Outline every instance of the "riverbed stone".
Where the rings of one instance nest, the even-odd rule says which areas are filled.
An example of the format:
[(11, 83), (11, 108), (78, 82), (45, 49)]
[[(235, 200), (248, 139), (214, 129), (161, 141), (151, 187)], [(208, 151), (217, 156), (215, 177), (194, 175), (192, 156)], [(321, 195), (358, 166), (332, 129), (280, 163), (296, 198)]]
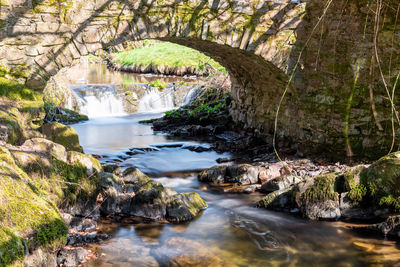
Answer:
[(178, 222), (183, 222), (191, 220), (200, 213), (199, 212), (207, 207), (206, 203), (197, 193), (193, 192), (194, 193), (186, 193), (173, 195), (167, 206), (167, 212), (166, 217), (169, 221)]
[(300, 179), (294, 176), (279, 176), (281, 177), (274, 178), (263, 184), (262, 185), (260, 191), (264, 193), (269, 193), (286, 189), (295, 184), (301, 181)]
[(46, 139), (42, 138), (34, 138), (26, 141), (22, 146), (22, 147), (27, 149), (29, 151), (34, 151), (37, 153), (49, 154), (56, 159), (65, 162), (67, 162), (67, 153), (65, 147), (61, 145)]
[(242, 185), (246, 185), (258, 183), (259, 177), (259, 173), (264, 169), (260, 167), (247, 164), (236, 164), (234, 165), (218, 165), (211, 168), (202, 172), (198, 175), (198, 179), (203, 182), (208, 182), (216, 184), (227, 183), (236, 183)]
[(199, 242), (181, 237), (172, 237), (164, 242), (163, 245), (156, 249), (155, 250), (155, 254), (159, 262), (164, 266), (172, 266), (176, 267), (181, 266), (210, 266), (214, 267), (221, 266), (229, 266), (229, 264), (223, 261), (218, 257), (214, 255), (213, 251), (209, 248), (203, 245)]

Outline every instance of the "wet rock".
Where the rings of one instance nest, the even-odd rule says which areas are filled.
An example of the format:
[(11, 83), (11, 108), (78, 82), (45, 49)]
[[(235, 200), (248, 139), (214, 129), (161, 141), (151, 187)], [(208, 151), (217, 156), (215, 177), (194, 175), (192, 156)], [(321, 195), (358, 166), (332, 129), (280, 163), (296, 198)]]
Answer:
[(264, 170), (260, 171), (259, 176), (259, 182), (262, 184), (269, 181), (270, 180), (281, 176), (282, 174), (283, 176), (282, 169), (284, 168), (282, 163), (278, 162), (279, 163), (275, 163), (268, 165), (268, 167)]
[(257, 203), (257, 206), (260, 207), (265, 208), (276, 211), (295, 212), (299, 212), (299, 208), (295, 198), (296, 193), (293, 188), (289, 188), (277, 191), (276, 191), (269, 194)]
[(66, 243), (68, 245), (75, 245), (73, 246), (80, 245), (84, 245), (94, 243), (98, 243), (111, 238), (110, 237), (110, 236), (106, 234), (99, 234), (96, 232), (91, 232), (89, 233), (70, 233), (67, 238)]
[(215, 256), (212, 250), (204, 246), (200, 243), (195, 241), (180, 237), (174, 237), (165, 241), (163, 245), (155, 250), (155, 254), (158, 260), (162, 266), (172, 266), (176, 267), (181, 266), (211, 266), (215, 267), (220, 266), (230, 266), (230, 264), (222, 261), (219, 257)]
[(378, 233), (380, 233), (385, 236), (389, 236), (394, 237), (400, 239), (400, 215), (396, 215), (398, 216), (391, 216), (387, 218), (384, 222), (377, 224), (372, 225), (368, 227), (368, 230), (374, 231)]
[(282, 176), (277, 178), (271, 179), (267, 182), (263, 184), (262, 185), (260, 191), (264, 193), (270, 193), (272, 192), (286, 189), (295, 184), (301, 181), (300, 180), (300, 179), (296, 177), (292, 176)]
[(89, 175), (91, 175), (97, 172), (98, 173), (102, 171), (102, 167), (99, 161), (90, 155), (89, 155), (74, 151), (69, 151), (67, 154), (68, 162), (71, 164), (80, 164), (86, 167), (88, 176)]
[(200, 181), (204, 182), (208, 182), (216, 184), (225, 183), (236, 183), (242, 185), (254, 184), (258, 182), (258, 177), (260, 172), (262, 168), (258, 166), (253, 166), (249, 164), (239, 164), (237, 165), (221, 165), (215, 166), (211, 168), (200, 173), (198, 177)]
[(80, 232), (84, 231), (85, 232), (92, 232), (96, 230), (97, 224), (97, 220), (91, 219), (92, 218), (78, 217), (73, 217), (69, 223), (69, 226), (75, 230)]
[(101, 172), (100, 174), (99, 172), (100, 182), (100, 186), (104, 189), (113, 188), (118, 192), (122, 193), (123, 191), (123, 187), (122, 189), (123, 184), (119, 177), (111, 173), (105, 172)]
[(106, 172), (111, 173), (115, 175), (121, 176), (122, 174), (122, 170), (118, 165), (112, 164), (106, 164), (102, 166), (105, 173)]
[(47, 123), (42, 126), (41, 131), (46, 137), (46, 138), (64, 146), (68, 151), (72, 151), (83, 152), (83, 148), (81, 146), (79, 142), (79, 137), (75, 130), (71, 126), (67, 126), (57, 122), (50, 122), (52, 123)]
[(188, 149), (188, 150), (200, 153), (201, 152), (210, 151), (211, 149), (212, 148), (201, 146), (185, 146), (184, 149)]
[(186, 193), (173, 195), (167, 206), (167, 212), (166, 217), (169, 221), (178, 222), (183, 222), (191, 220), (198, 215), (200, 211), (205, 209), (207, 206), (206, 202), (196, 193)]
[(222, 183), (224, 183), (225, 179), (226, 169), (228, 165), (216, 165), (218, 166), (214, 166), (209, 169), (202, 171), (198, 176), (199, 181), (203, 182), (219, 184)]
[(80, 247), (76, 248), (73, 248), (65, 247), (58, 252), (57, 259), (57, 264), (60, 265), (67, 267), (73, 267), (78, 265), (83, 262), (86, 257), (88, 256), (89, 252), (85, 249)]
[(215, 161), (218, 163), (226, 163), (234, 161), (234, 159), (228, 158), (219, 158)]

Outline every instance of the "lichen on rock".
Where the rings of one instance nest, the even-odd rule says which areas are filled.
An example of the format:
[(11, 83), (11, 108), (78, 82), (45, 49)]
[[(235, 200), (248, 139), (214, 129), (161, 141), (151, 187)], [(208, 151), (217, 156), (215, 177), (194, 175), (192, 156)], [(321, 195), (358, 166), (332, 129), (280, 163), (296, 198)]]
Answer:
[(60, 144), (64, 146), (68, 151), (72, 151), (83, 152), (83, 148), (81, 146), (79, 142), (79, 137), (75, 130), (70, 126), (67, 126), (57, 122), (50, 122), (52, 123), (47, 123), (42, 126), (41, 130), (42, 132), (48, 139)]

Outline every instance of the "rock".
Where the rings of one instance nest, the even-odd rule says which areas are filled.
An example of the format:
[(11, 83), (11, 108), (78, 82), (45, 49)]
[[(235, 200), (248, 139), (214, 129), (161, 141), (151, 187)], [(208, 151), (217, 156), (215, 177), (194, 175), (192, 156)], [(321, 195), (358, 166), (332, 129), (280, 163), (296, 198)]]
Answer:
[(315, 177), (309, 178), (301, 182), (294, 186), (296, 192), (296, 202), (304, 216), (313, 220), (319, 220), (338, 219), (341, 215), (339, 207), (339, 197), (334, 187), (337, 176), (338, 177), (337, 173), (329, 173), (331, 174), (322, 175)]
[(236, 164), (234, 165), (218, 165), (211, 168), (202, 172), (198, 175), (198, 179), (203, 182), (208, 182), (216, 184), (225, 183), (236, 183), (241, 185), (245, 185), (254, 184), (258, 182), (259, 173), (264, 169), (260, 167), (247, 164)]
[(261, 168), (257, 166), (253, 166), (249, 164), (241, 164), (237, 165), (228, 165), (226, 169), (224, 181), (228, 183), (238, 183), (242, 185), (253, 184), (257, 183), (258, 181), (258, 175), (261, 169)]
[(123, 191), (123, 183), (120, 179), (120, 178), (111, 173), (104, 172), (100, 172), (102, 173), (99, 173), (100, 181), (100, 186), (104, 189), (113, 188), (117, 190), (115, 191), (122, 193)]
[(275, 178), (270, 180), (262, 185), (260, 191), (264, 193), (269, 193), (271, 192), (283, 190), (288, 188), (291, 186), (301, 181), (297, 178), (293, 176), (280, 176), (282, 177)]
[(122, 171), (120, 167), (118, 165), (112, 164), (106, 164), (102, 166), (105, 173), (106, 172), (111, 173), (117, 175), (117, 176), (121, 176), (122, 175)]
[(226, 169), (228, 165), (216, 165), (218, 166), (214, 166), (209, 169), (202, 171), (198, 176), (199, 181), (204, 182), (219, 184), (220, 183), (224, 183), (225, 179), (225, 177)]
[(169, 266), (173, 267), (184, 266), (208, 266), (212, 267), (223, 266), (229, 266), (229, 264), (222, 261), (219, 257), (215, 256), (212, 250), (204, 246), (200, 243), (195, 241), (180, 237), (173, 237), (164, 242), (162, 246), (156, 249), (154, 253), (157, 257), (162, 266)]
[(186, 193), (174, 195), (167, 205), (167, 212), (166, 217), (169, 221), (176, 222), (183, 222), (191, 220), (198, 215), (200, 211), (205, 209), (207, 206), (206, 202), (196, 193), (194, 192), (192, 193)]
[(71, 126), (67, 126), (56, 122), (50, 122), (52, 123), (47, 123), (42, 126), (41, 131), (46, 137), (46, 138), (64, 146), (68, 151), (72, 151), (83, 152), (83, 148), (80, 146), (78, 134), (76, 132)]
[(88, 255), (89, 254), (87, 250), (81, 247), (73, 248), (64, 247), (64, 248), (59, 251), (57, 257), (57, 264), (60, 265), (67, 267), (73, 267), (79, 265)]
[(363, 198), (365, 196), (371, 197), (375, 204), (393, 209), (400, 209), (400, 152), (396, 152), (383, 157), (367, 168), (362, 170), (360, 174), (361, 178), (360, 185), (348, 193), (359, 193), (359, 198)]
[(110, 236), (106, 234), (97, 234), (97, 232), (91, 232), (89, 233), (77, 233), (69, 234), (67, 238), (66, 244), (69, 245), (75, 245), (73, 246), (79, 245), (83, 245), (101, 242), (105, 240), (110, 239)]
[(279, 162), (278, 163), (274, 163), (269, 165), (267, 169), (263, 170), (259, 173), (259, 181), (262, 185), (263, 184), (268, 181), (275, 178), (279, 177), (284, 174), (282, 172), (281, 174), (282, 167), (283, 169), (283, 164)]
[(34, 138), (26, 141), (22, 146), (22, 148), (27, 148), (28, 151), (32, 151), (42, 153), (48, 153), (53, 157), (58, 160), (65, 162), (67, 162), (67, 153), (65, 147), (59, 144), (53, 142), (49, 140), (42, 138)]
[(367, 228), (370, 230), (374, 230), (377, 232), (379, 232), (385, 236), (391, 236), (400, 239), (400, 215), (396, 215), (398, 216), (391, 216), (387, 218), (384, 222), (377, 224), (372, 225)]
[(299, 208), (295, 199), (295, 195), (296, 193), (293, 188), (289, 188), (273, 192), (269, 194), (257, 203), (258, 208), (259, 207), (266, 208), (272, 210), (278, 211), (295, 212), (299, 212)]
[(26, 267), (36, 266), (51, 267), (56, 267), (57, 265), (57, 254), (52, 251), (47, 251), (47, 249), (44, 249), (38, 248), (24, 258), (24, 261), (23, 266)]
[(342, 218), (348, 218), (360, 220), (371, 219), (374, 217), (373, 210), (371, 207), (366, 207), (362, 205), (357, 201), (353, 200), (348, 197), (349, 192), (345, 192), (340, 194), (340, 199), (339, 206)]
[(121, 178), (122, 181), (128, 184), (133, 184), (139, 186), (139, 187), (142, 186), (150, 181), (150, 179), (147, 175), (143, 174), (140, 170), (135, 167), (130, 167), (125, 170), (122, 175)]
[(98, 173), (102, 171), (102, 167), (99, 161), (90, 155), (89, 155), (74, 151), (70, 151), (67, 153), (68, 161), (71, 164), (80, 164), (87, 168), (87, 175), (91, 175), (96, 172)]
[(69, 223), (69, 226), (75, 230), (79, 232), (92, 232), (96, 230), (97, 225), (97, 221), (93, 219), (89, 218), (81, 217), (73, 217)]
[(225, 163), (234, 161), (234, 159), (228, 158), (219, 158), (215, 161), (218, 163)]
[(188, 150), (200, 153), (201, 152), (210, 151), (211, 149), (212, 148), (201, 146), (185, 146), (184, 149), (188, 149)]

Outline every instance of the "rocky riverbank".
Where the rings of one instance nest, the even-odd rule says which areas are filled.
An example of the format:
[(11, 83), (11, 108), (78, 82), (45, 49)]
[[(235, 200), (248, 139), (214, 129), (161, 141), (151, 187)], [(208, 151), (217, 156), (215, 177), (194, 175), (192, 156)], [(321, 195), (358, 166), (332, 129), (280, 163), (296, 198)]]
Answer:
[[(147, 220), (179, 223), (191, 220), (208, 206), (197, 193), (178, 193), (152, 180), (135, 168), (130, 168), (124, 171), (115, 166), (103, 166), (92, 156), (84, 154), (77, 134), (73, 128), (54, 121), (53, 115), (61, 115), (69, 117), (70, 113), (50, 114), (40, 95), (32, 92), (27, 99), (17, 101), (4, 97), (0, 97), (0, 196), (2, 200), (0, 204), (0, 265), (49, 266), (75, 266), (95, 255), (81, 246), (89, 243), (105, 241), (109, 236), (97, 232), (97, 221), (102, 217), (108, 217), (118, 221), (122, 217), (137, 217)], [(16, 84), (16, 92), (29, 91)]]

